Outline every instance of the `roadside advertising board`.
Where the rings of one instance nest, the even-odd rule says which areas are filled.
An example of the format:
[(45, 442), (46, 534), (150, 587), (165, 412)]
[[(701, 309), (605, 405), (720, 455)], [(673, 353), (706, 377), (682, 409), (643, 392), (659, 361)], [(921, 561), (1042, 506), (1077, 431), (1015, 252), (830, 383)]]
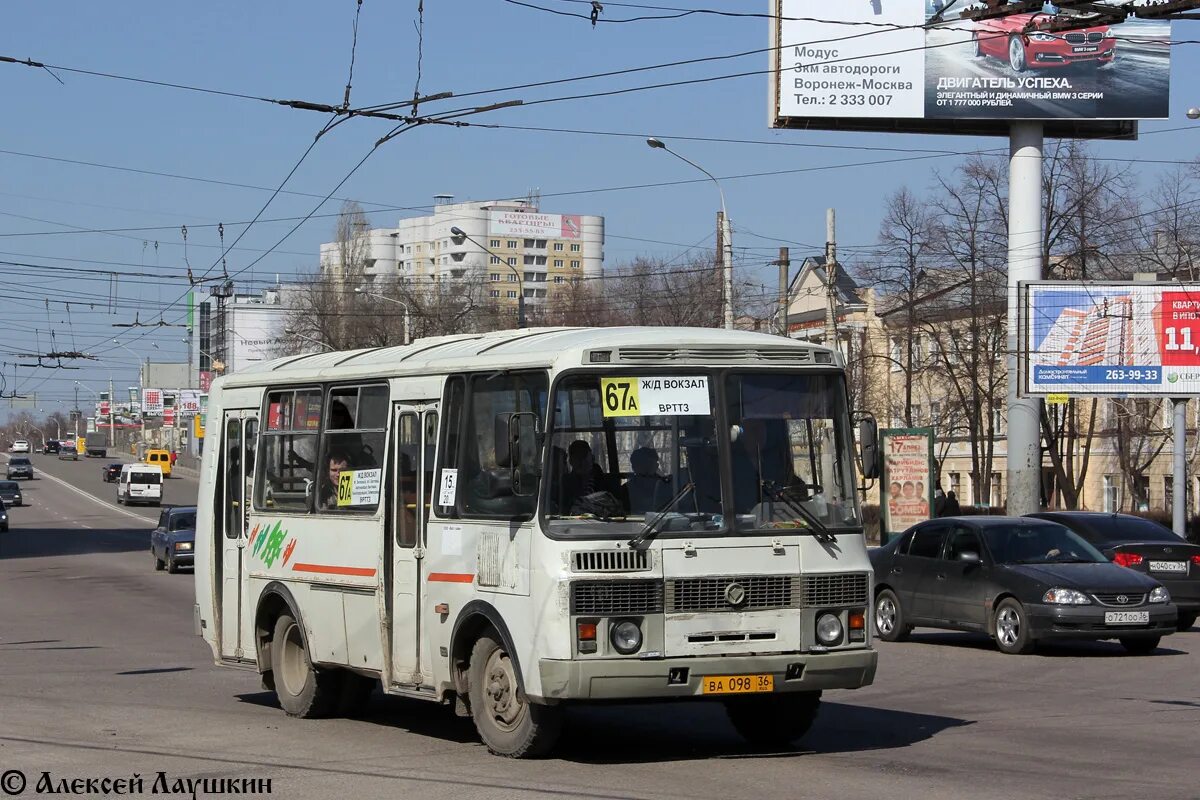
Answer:
[(1200, 395), (1200, 283), (1163, 283), (1129, 282), (1094, 283), (1046, 281), (1021, 283), (1020, 297), (1023, 392), (1032, 395), (1142, 395), (1176, 397)]
[(151, 388), (144, 388), (142, 394), (142, 407), (146, 416), (161, 416), (164, 408), (163, 390)]
[(562, 215), (493, 210), (488, 212), (489, 233), (494, 236), (522, 237), (548, 239), (580, 239), (582, 234), (581, 228), (582, 224), (580, 215)]
[(179, 393), (179, 397), (177, 407), (179, 412), (184, 415), (191, 415), (200, 412), (200, 391), (193, 389), (182, 389)]
[(880, 543), (884, 544), (910, 527), (931, 517), (934, 491), (934, 464), (933, 431), (930, 427), (929, 428), (885, 429), (880, 432), (880, 448), (882, 460), (880, 487)]
[(1042, 12), (1017, 14), (977, 21), (959, 19), (961, 9), (982, 6), (980, 2), (955, 5), (942, 22), (929, 22), (944, 3), (934, 0), (774, 0), (771, 126), (785, 127), (1007, 135), (1011, 119), (1032, 119), (1070, 123), (1046, 125), (1046, 135), (1136, 137), (1136, 124), (1101, 123), (1168, 117), (1171, 29), (1170, 21), (1133, 18), (1116, 26), (1098, 25), (1054, 33), (1027, 32), (1025, 27), (1050, 17)]

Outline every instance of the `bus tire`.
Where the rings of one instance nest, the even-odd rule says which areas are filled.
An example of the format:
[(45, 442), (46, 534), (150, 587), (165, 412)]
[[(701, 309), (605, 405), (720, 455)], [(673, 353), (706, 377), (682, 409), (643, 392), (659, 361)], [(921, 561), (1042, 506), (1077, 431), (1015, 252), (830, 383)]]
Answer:
[(821, 690), (780, 694), (768, 694), (726, 699), (725, 706), (727, 716), (738, 733), (755, 748), (779, 748), (786, 747), (806, 734), (816, 719), (820, 706)]
[(489, 629), (476, 640), (470, 656), (468, 682), (471, 714), (480, 737), (492, 754), (514, 758), (531, 758), (546, 755), (558, 740), (562, 728), (563, 714), (561, 707), (531, 703), (521, 691), (514, 664), (496, 632)]
[(339, 672), (320, 670), (312, 665), (302, 630), (296, 619), (289, 613), (283, 613), (276, 620), (273, 630), (271, 659), (276, 695), (283, 710), (290, 716), (302, 718), (316, 718), (328, 716), (336, 707), (339, 697)]

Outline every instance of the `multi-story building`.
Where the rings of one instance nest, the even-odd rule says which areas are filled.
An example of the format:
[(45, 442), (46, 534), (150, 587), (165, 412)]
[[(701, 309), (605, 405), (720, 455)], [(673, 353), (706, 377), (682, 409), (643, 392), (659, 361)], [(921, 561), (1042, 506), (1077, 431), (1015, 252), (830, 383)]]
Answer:
[(196, 314), (195, 330), (191, 342), (192, 351), (190, 361), (195, 370), (193, 385), (205, 390), (213, 377), (238, 371), (251, 364), (275, 358), (289, 310), (284, 299), (290, 290), (285, 286), (277, 286), (258, 293), (215, 292), (200, 299), (195, 308)]
[[(481, 280), (487, 285), (486, 296), (501, 304), (516, 304), (522, 290), (528, 304), (545, 304), (574, 279), (593, 279), (601, 276), (604, 254), (604, 218), (599, 216), (543, 213), (533, 200), (502, 200), (454, 203), (451, 195), (437, 195), (432, 214), (400, 219), (396, 228), (365, 229), (346, 241), (321, 244), (320, 260), (322, 276), (334, 279), (348, 272), (346, 261), (353, 260), (365, 283), (380, 285), (393, 279), (419, 286), (424, 282), (452, 280)], [(465, 237), (452, 234), (454, 228), (461, 230)]]

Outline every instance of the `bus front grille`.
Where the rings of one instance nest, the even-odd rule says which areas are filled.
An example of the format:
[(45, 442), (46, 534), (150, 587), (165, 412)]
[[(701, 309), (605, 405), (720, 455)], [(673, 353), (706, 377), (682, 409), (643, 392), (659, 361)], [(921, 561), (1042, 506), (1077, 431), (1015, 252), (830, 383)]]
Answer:
[(650, 550), (617, 550), (577, 551), (572, 554), (572, 569), (576, 572), (630, 572), (647, 571), (651, 568), (650, 561)]
[(667, 582), (666, 593), (666, 605), (669, 613), (684, 613), (710, 611), (753, 611), (799, 607), (799, 583), (793, 575), (740, 575), (673, 579)]
[(802, 577), (803, 593), (803, 605), (807, 607), (829, 607), (864, 606), (868, 604), (868, 575), (864, 573), (847, 573), (843, 574), (826, 574), (806, 575)]
[(576, 581), (571, 584), (571, 614), (577, 616), (608, 616), (659, 613), (663, 611), (663, 584), (659, 579), (644, 580), (598, 580)]

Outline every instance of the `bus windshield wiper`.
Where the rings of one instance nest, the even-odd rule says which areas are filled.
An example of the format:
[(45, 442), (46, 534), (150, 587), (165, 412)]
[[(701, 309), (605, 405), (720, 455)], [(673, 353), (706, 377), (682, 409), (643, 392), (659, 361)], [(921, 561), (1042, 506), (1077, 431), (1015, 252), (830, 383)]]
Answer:
[(689, 482), (673, 497), (658, 509), (654, 518), (646, 522), (642, 529), (628, 542), (629, 548), (636, 549), (648, 543), (660, 532), (655, 529), (658, 524), (673, 507), (690, 491), (694, 488), (694, 483)]
[(836, 537), (815, 515), (800, 503), (788, 497), (787, 488), (779, 486), (769, 481), (762, 481), (761, 484), (764, 491), (771, 500), (781, 502), (804, 519), (811, 531), (810, 535), (822, 543), (836, 543)]

